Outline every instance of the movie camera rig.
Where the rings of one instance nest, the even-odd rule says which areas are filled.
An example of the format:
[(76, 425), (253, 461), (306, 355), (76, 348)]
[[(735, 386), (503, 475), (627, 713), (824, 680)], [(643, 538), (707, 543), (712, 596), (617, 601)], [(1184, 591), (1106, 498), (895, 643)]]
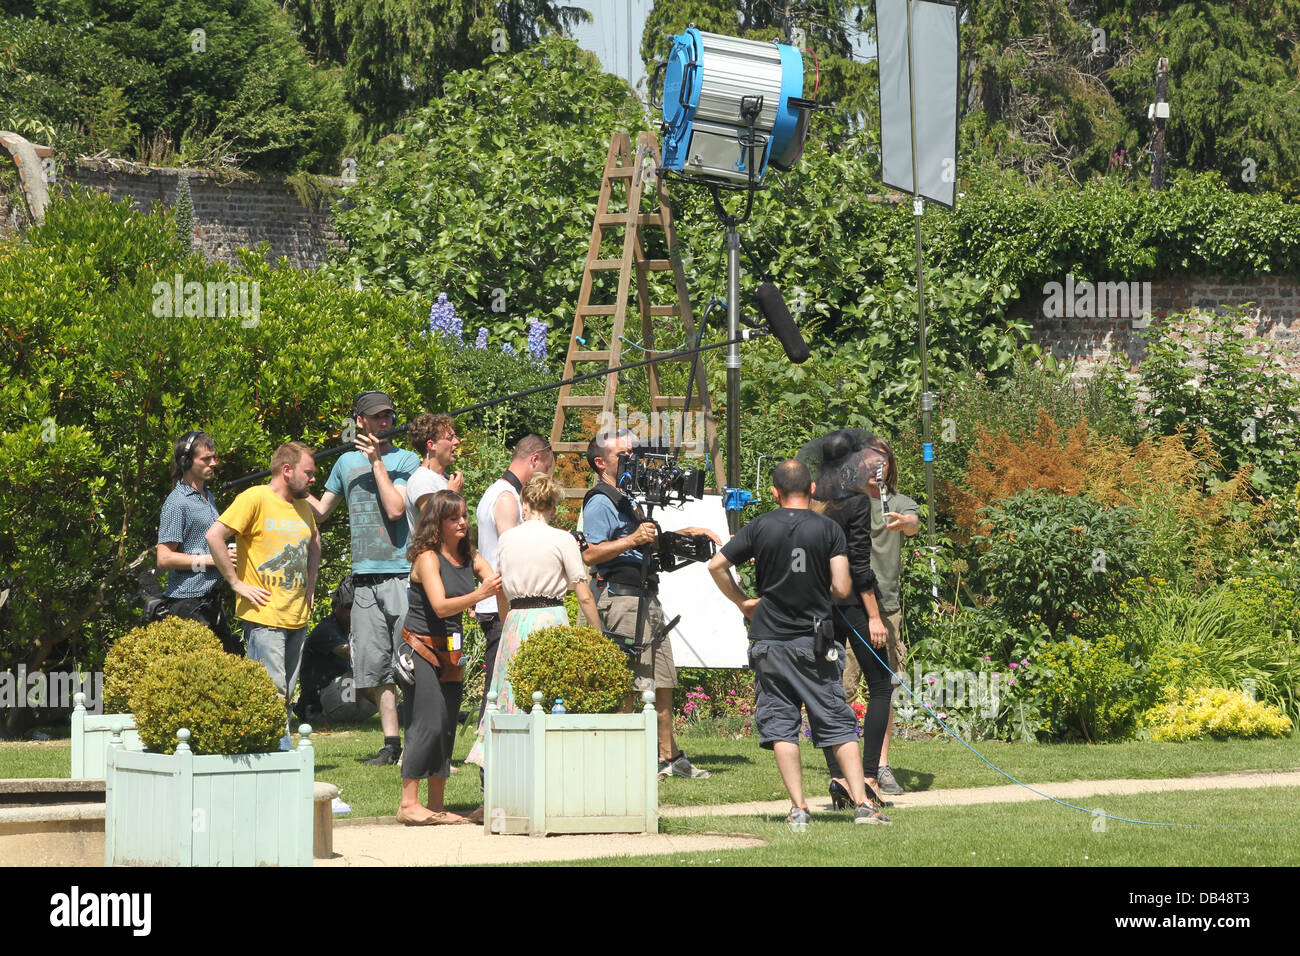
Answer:
[[(663, 531), (652, 517), (654, 507), (665, 507), (703, 498), (705, 477), (704, 470), (681, 468), (665, 446), (645, 446), (620, 455), (616, 471), (618, 489), (626, 495), (638, 518), (655, 525), (657, 532), (657, 548), (642, 547), (636, 624), (631, 635), (605, 630), (604, 634), (631, 658), (661, 642), (680, 620), (679, 614), (659, 628), (644, 642), (638, 641), (645, 625), (650, 577), (653, 570), (670, 573), (690, 563), (710, 561), (715, 551), (714, 542), (706, 536)], [(579, 535), (580, 548), (587, 548), (585, 540)]]

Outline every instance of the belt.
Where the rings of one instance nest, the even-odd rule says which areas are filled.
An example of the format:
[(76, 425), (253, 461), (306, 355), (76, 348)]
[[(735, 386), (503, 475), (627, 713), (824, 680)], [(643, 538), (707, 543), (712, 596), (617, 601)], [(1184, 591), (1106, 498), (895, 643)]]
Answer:
[(362, 574), (353, 574), (352, 579), (354, 585), (371, 586), (393, 578), (401, 578), (405, 579), (409, 576), (409, 572), (402, 573), (384, 573)]
[(639, 597), (643, 595), (649, 597), (653, 597), (657, 596), (657, 586), (648, 587), (644, 590), (639, 587), (610, 582), (606, 587), (606, 591), (612, 596), (622, 596)]
[(546, 596), (523, 596), (510, 600), (509, 605), (511, 610), (522, 609), (530, 609), (552, 607), (562, 607), (565, 599)]

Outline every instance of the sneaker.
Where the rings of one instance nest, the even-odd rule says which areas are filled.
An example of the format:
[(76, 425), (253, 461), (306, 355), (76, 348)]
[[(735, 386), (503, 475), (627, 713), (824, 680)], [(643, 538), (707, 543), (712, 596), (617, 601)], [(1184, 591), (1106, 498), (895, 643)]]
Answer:
[(342, 815), (350, 813), (351, 807), (338, 797), (333, 797), (331, 805), (331, 810), (333, 815)]
[(367, 760), (363, 761), (363, 764), (371, 766), (383, 766), (397, 764), (400, 758), (400, 750), (395, 750), (385, 744), (375, 756)]
[(810, 814), (807, 807), (792, 807), (789, 812), (786, 821), (792, 830), (797, 833), (805, 833), (811, 820)]
[(902, 786), (898, 783), (894, 774), (890, 766), (884, 765), (879, 767), (877, 777), (880, 791), (885, 794), (892, 795), (899, 795), (906, 792)]
[(671, 776), (683, 778), (701, 779), (710, 777), (710, 772), (694, 766), (683, 751), (679, 753), (670, 764)]
[(890, 824), (891, 820), (882, 813), (872, 802), (868, 801), (856, 807), (854, 811), (854, 824)]
[(658, 780), (662, 781), (672, 774), (672, 762), (665, 758), (661, 758), (659, 762), (657, 776)]

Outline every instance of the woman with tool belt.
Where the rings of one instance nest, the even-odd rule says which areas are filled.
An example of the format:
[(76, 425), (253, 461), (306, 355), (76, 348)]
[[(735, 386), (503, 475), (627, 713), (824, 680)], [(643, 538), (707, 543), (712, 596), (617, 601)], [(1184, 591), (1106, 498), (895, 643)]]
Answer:
[[(500, 536), (498, 558), (505, 601), (509, 606), (508, 616), (503, 615), (503, 628), (490, 691), (496, 691), (499, 712), (512, 713), (519, 709), (508, 676), (509, 662), (530, 633), (546, 628), (570, 624), (564, 602), (566, 591), (575, 591), (587, 624), (600, 631), (600, 621), (587, 579), (587, 572), (576, 539), (567, 532), (549, 526), (563, 497), (563, 489), (548, 474), (535, 474), (521, 491), (525, 520)], [(479, 737), (466, 762), (482, 766), (483, 726), (479, 726)]]
[[(469, 541), (466, 503), (459, 494), (445, 490), (437, 492), (424, 505), (408, 554), (411, 563), (410, 604), (401, 635), (406, 646), (399, 649), (399, 658), (409, 658), (414, 677), (410, 723), (402, 763), (401, 799), (396, 819), (407, 825), (468, 824), (471, 820), (445, 810), (443, 802), (463, 688), (462, 641), (462, 613), (483, 599), (496, 596), (500, 603), (501, 579), (481, 556), (474, 553)], [(428, 804), (419, 803), (419, 780), (429, 780)]]

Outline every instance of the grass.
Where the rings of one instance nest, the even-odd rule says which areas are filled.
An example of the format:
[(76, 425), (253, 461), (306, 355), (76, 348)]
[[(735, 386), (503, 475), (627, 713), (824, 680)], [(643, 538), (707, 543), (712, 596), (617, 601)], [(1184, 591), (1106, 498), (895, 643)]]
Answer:
[[(1028, 783), (1081, 779), (1178, 777), (1213, 771), (1300, 768), (1300, 736), (1275, 741), (1195, 741), (1180, 743), (1135, 742), (1099, 745), (1073, 744), (1035, 745), (982, 742), (975, 748), (1007, 772)], [(678, 741), (695, 763), (713, 772), (709, 780), (668, 779), (659, 785), (662, 806), (698, 806), (785, 798), (772, 754), (760, 749), (755, 739), (692, 733)], [(377, 719), (366, 723), (319, 730), (312, 735), (316, 751), (316, 778), (338, 785), (354, 817), (390, 816), (396, 812), (400, 774), (398, 767), (369, 767), (361, 764), (383, 745)], [(901, 783), (910, 790), (998, 785), (1009, 783), (958, 743), (895, 740), (891, 745), (891, 763)], [(70, 747), (67, 738), (41, 742), (0, 743), (0, 777), (62, 777), (70, 772)], [(451, 777), (447, 786), (447, 806), (466, 813), (480, 803), (479, 774), (472, 765)], [(807, 793), (824, 795), (827, 776), (820, 752), (809, 746), (801, 747)], [(463, 728), (457, 739), (456, 761), (463, 759), (472, 744), (472, 730)]]
[[(1300, 844), (1295, 830), (1158, 827), (1104, 820), (1046, 802), (1027, 804), (994, 804), (892, 811), (892, 826), (853, 826), (847, 812), (816, 814), (806, 834), (791, 833), (781, 817), (682, 818), (661, 820), (661, 833), (688, 834), (724, 831), (753, 834), (767, 844), (747, 849), (572, 861), (571, 866), (834, 866), (855, 867), (912, 865), (945, 866), (1066, 866), (1074, 867), (1161, 866), (1295, 866), (1300, 864)], [(1089, 798), (1086, 805), (1119, 816), (1162, 822), (1300, 826), (1300, 808), (1292, 788), (1181, 792)]]

